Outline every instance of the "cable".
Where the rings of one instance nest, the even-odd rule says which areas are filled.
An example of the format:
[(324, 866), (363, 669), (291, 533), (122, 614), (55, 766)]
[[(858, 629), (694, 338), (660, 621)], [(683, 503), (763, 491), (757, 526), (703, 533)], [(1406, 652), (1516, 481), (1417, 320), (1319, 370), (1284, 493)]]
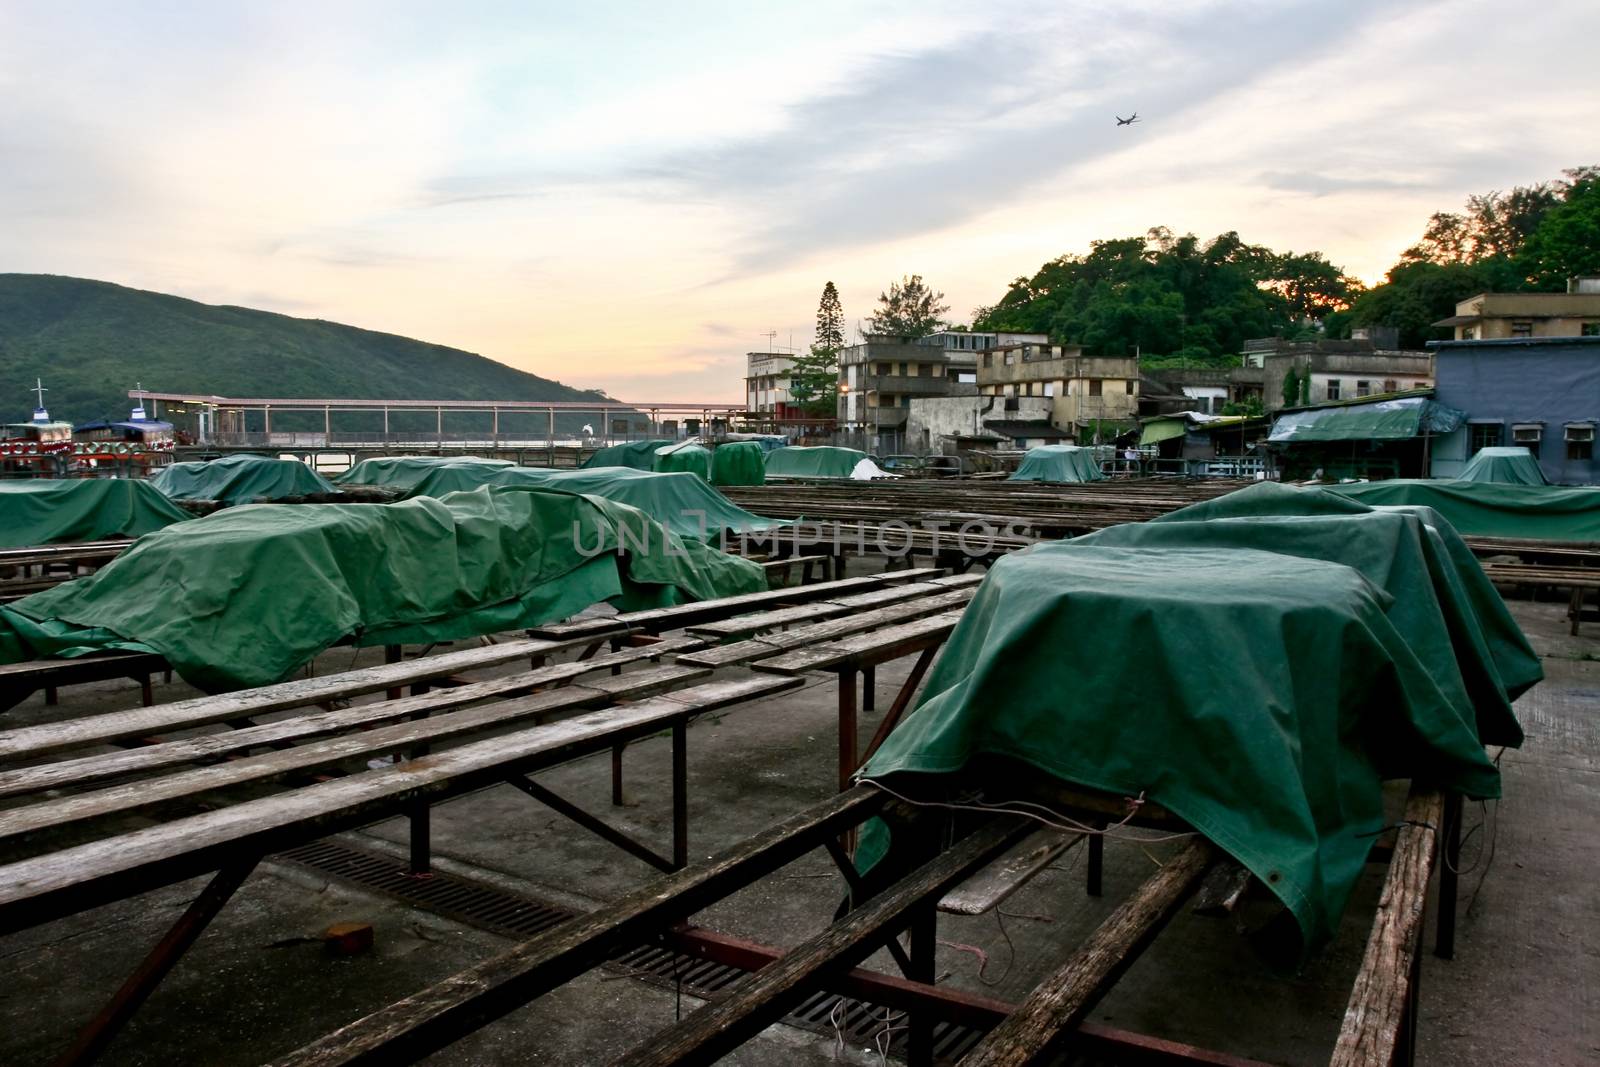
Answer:
[[(1032, 819), (1052, 828), (1059, 830), (1147, 844), (1192, 838), (1199, 835), (1196, 831), (1180, 832), (1147, 836), (1113, 833), (1128, 823), (1137, 813), (1138, 808), (1143, 802), (1143, 794), (1138, 798), (1129, 798), (1131, 809), (1124, 818), (1103, 828), (1093, 827), (1039, 805), (1024, 801), (1014, 801), (1003, 804), (960, 803), (915, 800), (892, 789), (879, 780), (862, 778), (857, 781), (879, 789), (904, 802), (916, 806), (975, 812), (986, 814), (1010, 814)], [(1049, 816), (1023, 810), (1025, 806), (1037, 808)]]

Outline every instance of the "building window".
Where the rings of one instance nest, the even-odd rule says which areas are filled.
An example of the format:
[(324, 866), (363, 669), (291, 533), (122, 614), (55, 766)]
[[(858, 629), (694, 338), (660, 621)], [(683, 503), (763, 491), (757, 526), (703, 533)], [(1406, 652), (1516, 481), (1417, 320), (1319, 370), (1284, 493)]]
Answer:
[(1580, 331), (1581, 336), (1591, 337), (1600, 336), (1600, 322), (1586, 322), (1581, 324)]
[(1364, 380), (1356, 380), (1356, 397), (1364, 397), (1370, 395), (1372, 390), (1370, 381)]
[(1056, 390), (1056, 383), (1051, 382), (1043, 383), (1043, 391), (1042, 395), (1046, 397), (1054, 397)]
[(1515, 424), (1513, 428), (1512, 441), (1514, 445), (1525, 446), (1537, 455), (1542, 441), (1542, 424)]
[(1469, 424), (1469, 455), (1475, 455), (1484, 448), (1493, 447), (1498, 447), (1502, 444), (1504, 428), (1502, 423), (1475, 423)]
[(878, 376), (882, 376), (888, 373), (885, 364), (879, 363), (874, 365), (873, 373)]
[(902, 361), (899, 365), (899, 371), (901, 376), (908, 376), (909, 374), (908, 364)]
[(1089, 388), (1088, 395), (1093, 396), (1101, 396), (1102, 392), (1103, 384), (1102, 380), (1094, 379), (1089, 381)]
[(1475, 327), (1462, 327), (1460, 330), (1460, 340), (1475, 340), (1477, 337), (1477, 331)]
[(1385, 380), (1383, 384), (1383, 391), (1386, 393), (1392, 393), (1398, 391), (1398, 384), (1396, 380), (1389, 379), (1391, 380)]
[(1004, 364), (1008, 366), (1015, 365), (1016, 361), (1016, 353), (1015, 349), (1010, 349), (1005, 351), (1004, 356)]
[(1127, 395), (1135, 395), (1137, 392), (1137, 380), (1125, 380), (1125, 391)]
[(985, 369), (992, 369), (992, 355), (988, 353), (985, 353), (982, 358), (982, 367)]
[(1329, 379), (1326, 386), (1326, 399), (1331, 401), (1341, 399), (1342, 381), (1339, 379)]
[(1566, 458), (1570, 461), (1591, 461), (1593, 457), (1593, 449), (1595, 426), (1591, 423), (1584, 424), (1569, 424), (1565, 426)]
[(1528, 320), (1518, 320), (1511, 323), (1511, 337), (1516, 338), (1524, 338), (1533, 336), (1533, 323)]

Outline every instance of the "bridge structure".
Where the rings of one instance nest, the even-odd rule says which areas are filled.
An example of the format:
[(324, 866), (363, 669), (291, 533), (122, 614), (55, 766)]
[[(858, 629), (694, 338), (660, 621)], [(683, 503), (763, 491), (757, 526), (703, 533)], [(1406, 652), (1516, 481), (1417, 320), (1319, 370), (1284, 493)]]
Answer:
[(744, 408), (719, 403), (671, 402), (359, 399), (355, 398), (242, 398), (136, 389), (127, 395), (146, 404), (151, 418), (165, 419), (186, 430), (193, 443), (183, 451), (271, 449), (310, 454), (322, 452), (375, 453), (417, 450), (482, 454), (583, 450), (641, 438), (679, 438), (720, 433), (745, 423)]

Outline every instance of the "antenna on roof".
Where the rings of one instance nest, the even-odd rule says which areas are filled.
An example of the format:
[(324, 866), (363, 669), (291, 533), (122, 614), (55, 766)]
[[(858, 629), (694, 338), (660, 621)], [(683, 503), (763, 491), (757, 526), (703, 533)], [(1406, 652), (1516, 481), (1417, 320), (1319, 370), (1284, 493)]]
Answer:
[(769, 330), (766, 334), (762, 335), (767, 337), (769, 342), (767, 348), (770, 353), (775, 350), (775, 346), (776, 330)]

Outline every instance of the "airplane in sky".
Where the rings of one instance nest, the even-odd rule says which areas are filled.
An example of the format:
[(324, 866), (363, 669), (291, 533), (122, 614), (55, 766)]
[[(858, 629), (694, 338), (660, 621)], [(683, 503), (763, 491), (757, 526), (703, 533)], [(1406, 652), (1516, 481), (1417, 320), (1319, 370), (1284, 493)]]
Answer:
[(1134, 112), (1130, 117), (1125, 119), (1116, 115), (1116, 126), (1122, 126), (1131, 125), (1139, 121), (1138, 113)]

